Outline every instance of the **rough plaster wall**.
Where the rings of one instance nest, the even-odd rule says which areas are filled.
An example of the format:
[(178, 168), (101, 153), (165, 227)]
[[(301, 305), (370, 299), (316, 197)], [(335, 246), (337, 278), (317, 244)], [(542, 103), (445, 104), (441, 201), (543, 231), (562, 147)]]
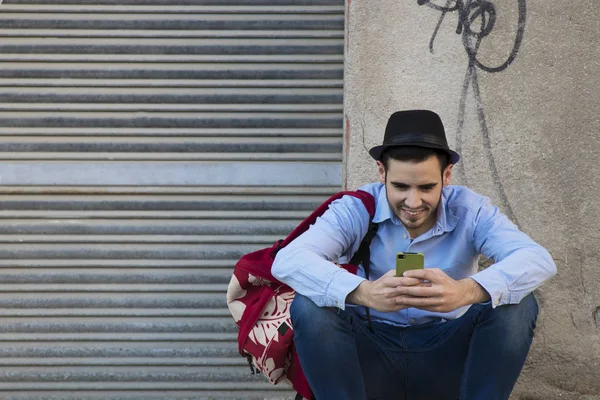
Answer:
[[(465, 50), (474, 48), (473, 41), (463, 44), (462, 35), (456, 33), (459, 17), (457, 11), (445, 13), (430, 53), (430, 39), (443, 13), (427, 4), (419, 5), (416, 0), (382, 0), (369, 2), (348, 0), (345, 91), (346, 135), (346, 186), (353, 189), (376, 178), (374, 163), (365, 150), (381, 142), (387, 118), (395, 110), (415, 108), (428, 108), (437, 111), (445, 122), (451, 146), (461, 152), (464, 161), (455, 168), (454, 183), (465, 184), (491, 198), (531, 236), (549, 249), (557, 263), (559, 275), (537, 292), (541, 308), (535, 340), (527, 363), (513, 396), (517, 399), (600, 399), (600, 116), (600, 52), (597, 40), (600, 34), (600, 14), (598, 0), (492, 1), (496, 19), (491, 31), (481, 39), (476, 57), (485, 65), (502, 65), (510, 56), (518, 30), (519, 17), (524, 18), (523, 41), (514, 53), (514, 61), (504, 70), (492, 74), (475, 66)], [(482, 19), (476, 19), (473, 25), (477, 30)], [(444, 6), (447, 0), (439, 0), (436, 4)], [(463, 7), (472, 1), (461, 0)]]

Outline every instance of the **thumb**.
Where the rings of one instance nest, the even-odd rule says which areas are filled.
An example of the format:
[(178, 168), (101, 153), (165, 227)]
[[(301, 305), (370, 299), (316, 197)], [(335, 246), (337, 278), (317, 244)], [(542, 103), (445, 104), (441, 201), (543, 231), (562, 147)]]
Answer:
[(396, 271), (397, 270), (393, 269), (387, 272), (382, 276), (386, 277), (395, 277), (396, 273)]

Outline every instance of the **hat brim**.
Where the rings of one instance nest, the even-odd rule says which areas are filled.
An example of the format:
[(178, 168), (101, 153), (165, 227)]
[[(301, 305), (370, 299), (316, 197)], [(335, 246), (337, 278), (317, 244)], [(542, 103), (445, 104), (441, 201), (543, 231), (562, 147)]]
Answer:
[[(460, 159), (460, 155), (456, 152), (447, 148), (435, 146), (433, 145), (425, 146), (421, 143), (404, 143), (399, 146), (413, 146), (418, 147), (429, 148), (439, 150), (444, 152), (448, 154), (450, 158), (449, 162), (452, 164), (456, 164)], [(370, 149), (369, 153), (374, 160), (380, 161), (383, 151), (391, 147), (397, 147), (400, 145), (394, 144), (390, 145), (382, 145), (376, 146)]]

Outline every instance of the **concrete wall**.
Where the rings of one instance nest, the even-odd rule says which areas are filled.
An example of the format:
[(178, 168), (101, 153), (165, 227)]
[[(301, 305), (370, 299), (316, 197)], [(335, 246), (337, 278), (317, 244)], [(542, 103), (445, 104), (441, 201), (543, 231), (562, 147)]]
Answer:
[[(467, 21), (478, 9), (472, 9), (459, 18), (459, 11), (444, 12), (430, 2), (413, 0), (389, 0), (369, 1), (347, 0), (347, 35), (345, 89), (346, 138), (345, 181), (347, 187), (355, 188), (376, 178), (375, 166), (365, 150), (381, 142), (387, 118), (395, 110), (415, 108), (427, 108), (437, 111), (445, 122), (451, 146), (462, 154), (463, 160), (455, 169), (454, 183), (464, 184), (490, 197), (526, 232), (550, 250), (558, 265), (558, 276), (538, 291), (541, 312), (532, 351), (513, 397), (517, 399), (600, 399), (600, 143), (598, 139), (600, 132), (600, 53), (597, 39), (600, 34), (600, 15), (597, 0), (547, 1), (503, 0), (482, 2), (488, 6), (483, 31), (481, 15), (471, 25), (472, 36), (457, 34), (458, 20)], [(461, 0), (459, 6), (468, 11), (469, 0)], [(446, 0), (438, 0), (436, 6), (446, 6)], [(439, 21), (439, 31), (430, 43)], [(450, 8), (458, 2), (449, 0)]]

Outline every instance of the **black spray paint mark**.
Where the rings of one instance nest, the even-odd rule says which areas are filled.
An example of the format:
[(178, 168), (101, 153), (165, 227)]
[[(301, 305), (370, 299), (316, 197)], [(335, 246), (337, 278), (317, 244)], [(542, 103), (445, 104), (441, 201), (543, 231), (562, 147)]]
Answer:
[[(509, 202), (499, 176), (492, 149), (489, 131), (487, 124), (479, 87), (477, 69), (492, 73), (500, 72), (509, 67), (516, 57), (523, 39), (526, 19), (526, 0), (517, 0), (519, 14), (517, 31), (510, 54), (504, 62), (496, 66), (490, 66), (483, 63), (478, 59), (477, 54), (482, 40), (492, 32), (496, 21), (496, 11), (492, 2), (487, 0), (448, 0), (444, 6), (437, 5), (428, 0), (417, 0), (418, 5), (425, 5), (442, 13), (430, 40), (429, 46), (430, 52), (433, 53), (434, 43), (440, 27), (446, 15), (451, 12), (458, 12), (458, 24), (455, 32), (461, 35), (464, 48), (468, 56), (468, 65), (463, 84), (459, 105), (456, 141), (456, 151), (460, 154), (462, 150), (464, 121), (466, 100), (470, 86), (475, 99), (477, 115), (490, 170), (499, 196), (505, 207), (507, 216), (518, 225), (518, 221)], [(467, 186), (468, 184), (463, 160), (457, 167), (459, 173)]]

